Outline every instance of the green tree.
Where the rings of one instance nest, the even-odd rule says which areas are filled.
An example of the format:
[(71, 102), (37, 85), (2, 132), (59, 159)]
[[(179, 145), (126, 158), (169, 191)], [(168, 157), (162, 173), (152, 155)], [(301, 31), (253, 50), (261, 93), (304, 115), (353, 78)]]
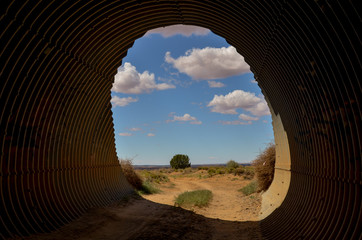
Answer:
[(227, 162), (226, 167), (229, 168), (238, 168), (239, 166), (239, 164), (233, 160), (231, 160)]
[(171, 167), (175, 169), (183, 169), (191, 166), (190, 160), (188, 156), (186, 155), (181, 154), (177, 154), (175, 155), (174, 155), (170, 162)]

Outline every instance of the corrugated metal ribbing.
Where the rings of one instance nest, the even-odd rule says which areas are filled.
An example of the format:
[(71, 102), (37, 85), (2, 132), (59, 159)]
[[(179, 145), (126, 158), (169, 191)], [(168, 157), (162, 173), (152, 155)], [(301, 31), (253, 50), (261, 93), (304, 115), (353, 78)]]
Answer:
[(116, 155), (110, 100), (110, 91), (116, 70), (134, 41), (150, 29), (180, 23), (206, 27), (223, 37), (239, 51), (250, 65), (260, 86), (272, 105), (274, 112), (280, 116), (289, 141), (291, 160), (291, 179), (289, 191), (282, 205), (260, 223), (266, 239), (357, 239), (361, 237), (361, 82), (361, 16), (356, 1), (191, 1), (136, 0), (132, 1), (89, 0), (67, 1), (2, 1), (0, 9), (0, 166), (0, 220), (1, 238), (14, 237), (53, 230), (79, 216), (90, 207), (106, 205), (131, 191), (121, 172)]

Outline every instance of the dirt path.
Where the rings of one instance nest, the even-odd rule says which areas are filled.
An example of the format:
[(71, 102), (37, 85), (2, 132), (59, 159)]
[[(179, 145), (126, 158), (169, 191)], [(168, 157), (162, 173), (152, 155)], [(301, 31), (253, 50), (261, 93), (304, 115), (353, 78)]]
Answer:
[[(262, 239), (257, 218), (260, 206), (260, 195), (245, 196), (237, 190), (249, 183), (250, 179), (246, 181), (239, 177), (235, 177), (231, 175), (218, 175), (211, 178), (198, 178), (194, 175), (186, 176), (174, 176), (170, 175), (170, 182), (161, 185), (162, 193), (140, 197), (136, 194), (129, 199), (121, 201), (109, 207), (93, 209), (89, 211), (77, 220), (52, 233), (33, 236), (27, 239), (37, 239), (41, 240), (50, 239), (58, 240), (89, 239), (122, 239), (161, 240), (165, 239), (170, 240), (219, 240), (245, 240)], [(175, 197), (181, 192), (207, 188), (213, 192), (213, 199), (207, 208), (196, 208), (188, 210), (173, 206)]]
[(248, 222), (226, 221), (208, 218), (180, 208), (155, 203), (142, 198), (138, 196), (134, 196), (131, 200), (112, 207), (94, 209), (85, 214), (81, 218), (50, 234), (45, 234), (34, 236), (25, 239), (40, 240), (50, 239), (59, 240), (69, 240), (78, 239), (82, 240), (91, 239), (101, 239), (120, 240), (122, 239), (161, 240), (165, 239), (170, 240), (218, 240), (239, 240), (262, 239), (258, 222)]
[(210, 178), (199, 179), (195, 177), (179, 177), (174, 178), (170, 177), (171, 182), (166, 184), (161, 185), (162, 193), (150, 195), (145, 195), (144, 198), (154, 202), (173, 206), (175, 198), (182, 192), (203, 189), (211, 190), (213, 194), (213, 198), (208, 208), (195, 208), (191, 209), (196, 213), (204, 216), (210, 218), (232, 221), (258, 221), (258, 214), (260, 210), (261, 199), (259, 194), (254, 194), (250, 196), (245, 196), (237, 190), (248, 184), (251, 180), (244, 180), (240, 177), (237, 177), (230, 175), (217, 175)]

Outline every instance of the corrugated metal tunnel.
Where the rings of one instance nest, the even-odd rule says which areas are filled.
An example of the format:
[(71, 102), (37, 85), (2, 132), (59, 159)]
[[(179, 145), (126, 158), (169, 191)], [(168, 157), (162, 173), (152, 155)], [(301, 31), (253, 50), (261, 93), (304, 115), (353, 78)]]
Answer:
[[(274, 128), (281, 161), (276, 170), (276, 180), (282, 183), (288, 178), (289, 189), (284, 187), (285, 198), (272, 213), (260, 222), (264, 237), (270, 239), (361, 239), (361, 77), (361, 8), (357, 1), (318, 0), (248, 1), (145, 0), (115, 1), (111, 0), (45, 1), (2, 0), (0, 4), (0, 71), (0, 145), (1, 149), (0, 194), (0, 220), (1, 238), (24, 236), (39, 232), (51, 231), (78, 217), (90, 207), (106, 205), (122, 197), (131, 190), (121, 173), (116, 154), (110, 100), (110, 91), (117, 68), (135, 40), (151, 29), (174, 24), (190, 24), (204, 27), (223, 37), (245, 57), (273, 111)], [(278, 184), (274, 188), (267, 198), (276, 199), (279, 195)], [(283, 163), (284, 154), (291, 162)]]

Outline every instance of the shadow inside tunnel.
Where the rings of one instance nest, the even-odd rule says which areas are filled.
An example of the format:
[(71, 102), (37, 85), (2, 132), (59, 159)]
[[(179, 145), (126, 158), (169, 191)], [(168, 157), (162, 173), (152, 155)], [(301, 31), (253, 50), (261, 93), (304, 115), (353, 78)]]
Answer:
[(149, 201), (137, 195), (133, 195), (106, 207), (90, 209), (78, 219), (51, 233), (39, 234), (24, 238), (28, 240), (59, 239), (143, 239), (148, 240), (159, 239), (196, 239), (200, 240), (207, 239), (226, 239), (230, 240), (237, 239), (263, 239), (260, 231), (259, 222), (248, 221), (244, 222), (229, 221), (207, 218), (191, 211), (176, 207), (161, 204)]

